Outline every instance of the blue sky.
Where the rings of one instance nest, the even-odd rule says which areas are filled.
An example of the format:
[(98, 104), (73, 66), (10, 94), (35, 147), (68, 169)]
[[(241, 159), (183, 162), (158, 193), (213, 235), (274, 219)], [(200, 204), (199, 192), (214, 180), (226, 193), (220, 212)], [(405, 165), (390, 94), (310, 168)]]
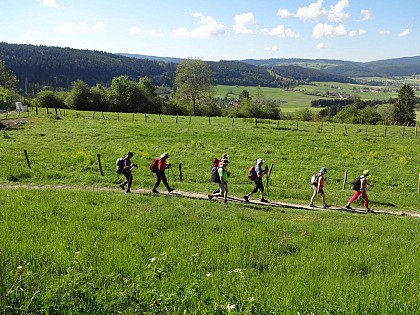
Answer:
[(154, 0), (102, 0), (0, 0), (0, 41), (10, 43), (42, 45), (104, 51), (114, 53), (131, 53), (156, 56), (185, 58), (192, 57), (210, 61), (252, 59), (285, 58), (319, 58), (358, 61), (367, 61), (420, 55), (420, 21), (418, 17), (420, 10), (420, 0), (331, 0), (248, 0)]

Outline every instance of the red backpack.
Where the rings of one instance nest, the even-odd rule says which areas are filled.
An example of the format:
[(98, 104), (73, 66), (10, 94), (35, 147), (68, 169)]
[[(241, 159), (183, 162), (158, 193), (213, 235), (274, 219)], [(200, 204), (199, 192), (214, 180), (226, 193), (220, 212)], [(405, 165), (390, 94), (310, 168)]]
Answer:
[(249, 169), (248, 175), (248, 179), (252, 181), (255, 181), (257, 178), (257, 174), (255, 170), (255, 166), (251, 166)]
[(153, 159), (150, 165), (150, 170), (152, 173), (156, 173), (158, 170), (158, 168), (159, 158), (157, 157)]

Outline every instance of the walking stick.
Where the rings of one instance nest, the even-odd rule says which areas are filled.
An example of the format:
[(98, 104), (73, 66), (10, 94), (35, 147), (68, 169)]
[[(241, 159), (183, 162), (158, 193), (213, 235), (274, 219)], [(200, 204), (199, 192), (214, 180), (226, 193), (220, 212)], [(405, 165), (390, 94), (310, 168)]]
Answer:
[(266, 191), (268, 195), (269, 180), (273, 167), (273, 165), (272, 163), (269, 169), (269, 172), (267, 173), (266, 180)]

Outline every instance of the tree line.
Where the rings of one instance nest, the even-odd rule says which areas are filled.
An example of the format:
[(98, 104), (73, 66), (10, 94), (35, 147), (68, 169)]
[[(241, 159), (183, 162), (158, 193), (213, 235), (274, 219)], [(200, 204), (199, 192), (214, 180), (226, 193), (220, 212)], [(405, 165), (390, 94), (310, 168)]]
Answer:
[[(157, 88), (149, 77), (142, 77), (137, 80), (133, 80), (127, 75), (123, 75), (113, 78), (109, 87), (98, 83), (92, 87), (82, 80), (77, 80), (71, 83), (71, 89), (67, 91), (55, 91), (49, 88), (45, 88), (34, 97), (27, 100), (30, 105), (43, 107), (58, 108), (67, 108), (79, 110), (143, 113), (155, 113), (189, 115), (222, 116), (276, 119), (287, 118), (306, 120), (321, 119), (352, 123), (371, 124), (389, 120), (401, 124), (415, 124), (415, 108), (417, 101), (414, 94), (414, 90), (407, 84), (402, 87), (394, 104), (385, 104), (389, 107), (379, 109), (375, 102), (363, 102), (358, 98), (352, 103), (345, 101), (340, 101), (323, 109), (315, 116), (307, 109), (298, 112), (290, 117), (281, 116), (280, 103), (275, 101), (266, 99), (259, 86), (254, 100), (247, 90), (243, 90), (238, 100), (214, 98), (214, 73), (208, 63), (197, 58), (184, 60), (177, 64), (174, 88), (170, 94), (163, 97), (157, 93)], [(3, 61), (0, 65), (0, 93), (16, 96), (17, 92), (16, 86), (17, 82), (15, 75), (5, 67)], [(318, 102), (311, 105), (319, 105)]]

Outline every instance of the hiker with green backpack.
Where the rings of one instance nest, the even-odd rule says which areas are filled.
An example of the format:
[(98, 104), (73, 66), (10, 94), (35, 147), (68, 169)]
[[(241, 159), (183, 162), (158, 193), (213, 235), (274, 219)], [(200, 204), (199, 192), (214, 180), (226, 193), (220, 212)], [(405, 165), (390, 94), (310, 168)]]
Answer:
[(327, 208), (329, 207), (326, 203), (324, 189), (325, 177), (324, 177), (328, 170), (324, 167), (322, 167), (319, 172), (319, 173), (314, 174), (311, 179), (312, 189), (313, 187), (313, 192), (312, 196), (310, 200), (309, 207), (315, 207), (314, 203), (313, 202), (316, 195), (318, 194), (322, 197), (323, 208)]
[(248, 179), (252, 181), (254, 181), (254, 186), (253, 190), (243, 197), (246, 202), (249, 202), (249, 197), (253, 194), (259, 191), (260, 191), (260, 201), (263, 202), (269, 202), (264, 197), (263, 175), (267, 174), (269, 170), (268, 166), (267, 165), (263, 171), (262, 166), (265, 161), (263, 160), (264, 159), (258, 158), (255, 166), (251, 166), (249, 169)]
[(361, 175), (354, 180), (351, 186), (351, 187), (354, 191), (353, 195), (345, 206), (345, 208), (350, 209), (352, 209), (351, 204), (354, 200), (355, 201), (360, 195), (363, 200), (363, 204), (366, 211), (366, 212), (370, 212), (368, 197), (366, 192), (367, 188), (367, 177), (370, 175), (369, 170), (364, 170)]

